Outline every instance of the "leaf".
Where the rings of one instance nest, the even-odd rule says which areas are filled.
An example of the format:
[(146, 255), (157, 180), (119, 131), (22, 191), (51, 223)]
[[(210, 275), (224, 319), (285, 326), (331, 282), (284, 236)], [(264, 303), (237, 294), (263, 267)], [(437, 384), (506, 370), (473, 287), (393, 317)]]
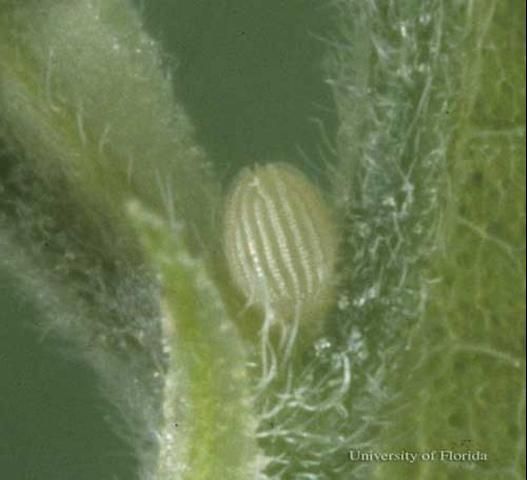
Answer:
[[(487, 2), (467, 11), (461, 87), (456, 114), (459, 122), (450, 155), (447, 204), (439, 240), (442, 247), (431, 260), (431, 275), (437, 282), (431, 290), (427, 309), (411, 335), (408, 350), (389, 382), (398, 395), (384, 414), (389, 424), (375, 446), (377, 450), (398, 451), (436, 452), (436, 460), (396, 464), (388, 462), (375, 466), (375, 478), (434, 479), (460, 478), (519, 479), (525, 476), (525, 420), (524, 303), (525, 251), (523, 247), (525, 227), (525, 104), (522, 20), (525, 7), (521, 2)], [(473, 455), (454, 460), (450, 452)]]

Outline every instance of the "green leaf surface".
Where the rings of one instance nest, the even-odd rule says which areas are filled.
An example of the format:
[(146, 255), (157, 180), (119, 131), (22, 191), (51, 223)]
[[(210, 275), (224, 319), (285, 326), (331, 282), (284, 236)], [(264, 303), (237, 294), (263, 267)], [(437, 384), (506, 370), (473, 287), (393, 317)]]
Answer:
[[(429, 479), (519, 479), (525, 476), (525, 363), (524, 359), (525, 269), (525, 80), (523, 40), (525, 6), (519, 2), (486, 2), (467, 12), (461, 84), (455, 115), (459, 118), (455, 138), (449, 150), (448, 187), (445, 212), (438, 239), (441, 248), (430, 260), (431, 277), (435, 279), (426, 311), (410, 334), (408, 350), (388, 383), (399, 395), (384, 413), (390, 424), (380, 436), (378, 450), (427, 452), (435, 451), (435, 460), (396, 464), (388, 462), (376, 465), (374, 478)], [(472, 454), (465, 458), (455, 454)]]

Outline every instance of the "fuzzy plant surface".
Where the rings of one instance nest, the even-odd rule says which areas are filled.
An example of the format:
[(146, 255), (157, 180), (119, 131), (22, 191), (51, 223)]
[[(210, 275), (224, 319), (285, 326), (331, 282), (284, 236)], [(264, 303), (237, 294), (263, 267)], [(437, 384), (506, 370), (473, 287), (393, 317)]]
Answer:
[[(522, 1), (374, 0), (231, 2), (91, 0), (0, 0), (0, 360), (0, 423), (0, 474), (12, 478), (180, 480), (519, 479), (525, 475), (525, 8)], [(268, 204), (285, 214), (261, 216), (249, 209), (249, 196), (229, 194), (244, 168), (271, 163), (278, 165), (253, 172), (283, 172), (284, 191), (267, 184)], [(239, 278), (230, 278), (238, 255), (226, 241), (239, 243), (270, 271), (274, 281), (254, 281), (243, 258)], [(324, 301), (306, 297), (312, 272), (323, 283)], [(293, 242), (301, 248), (280, 271), (272, 268)], [(317, 239), (338, 258), (330, 267), (317, 252)], [(265, 292), (294, 299), (294, 305), (277, 308)], [(317, 198), (312, 221), (294, 191), (307, 203)], [(40, 410), (61, 421), (44, 423)], [(314, 236), (317, 225), (326, 226), (325, 235)], [(225, 222), (224, 204), (233, 212)], [(249, 286), (239, 289), (244, 274)]]

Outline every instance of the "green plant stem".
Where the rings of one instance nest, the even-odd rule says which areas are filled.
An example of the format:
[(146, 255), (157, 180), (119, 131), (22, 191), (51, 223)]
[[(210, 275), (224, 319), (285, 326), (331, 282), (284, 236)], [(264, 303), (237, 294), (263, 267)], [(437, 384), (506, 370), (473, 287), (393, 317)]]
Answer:
[(164, 294), (166, 343), (169, 353), (168, 370), (166, 376), (165, 407), (165, 430), (162, 435), (162, 448), (158, 479), (205, 480), (217, 478), (245, 480), (255, 478), (259, 460), (256, 444), (256, 421), (251, 414), (251, 401), (244, 349), (233, 324), (228, 317), (218, 291), (211, 281), (202, 262), (190, 256), (179, 235), (167, 229), (161, 220), (145, 211), (136, 202), (130, 206), (130, 213), (155, 268), (159, 270)]

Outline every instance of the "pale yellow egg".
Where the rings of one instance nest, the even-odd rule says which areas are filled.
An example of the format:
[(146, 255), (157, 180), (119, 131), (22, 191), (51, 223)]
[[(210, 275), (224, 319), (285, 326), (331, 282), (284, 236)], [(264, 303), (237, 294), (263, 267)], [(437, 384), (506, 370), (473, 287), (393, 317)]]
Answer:
[(223, 243), (228, 266), (234, 283), (252, 305), (256, 305), (267, 313), (273, 312), (274, 316), (285, 319), (298, 314), (302, 319), (316, 317), (330, 303), (337, 252), (337, 230), (328, 207), (317, 187), (300, 171), (286, 164), (276, 163), (244, 169), (234, 181), (225, 203)]

